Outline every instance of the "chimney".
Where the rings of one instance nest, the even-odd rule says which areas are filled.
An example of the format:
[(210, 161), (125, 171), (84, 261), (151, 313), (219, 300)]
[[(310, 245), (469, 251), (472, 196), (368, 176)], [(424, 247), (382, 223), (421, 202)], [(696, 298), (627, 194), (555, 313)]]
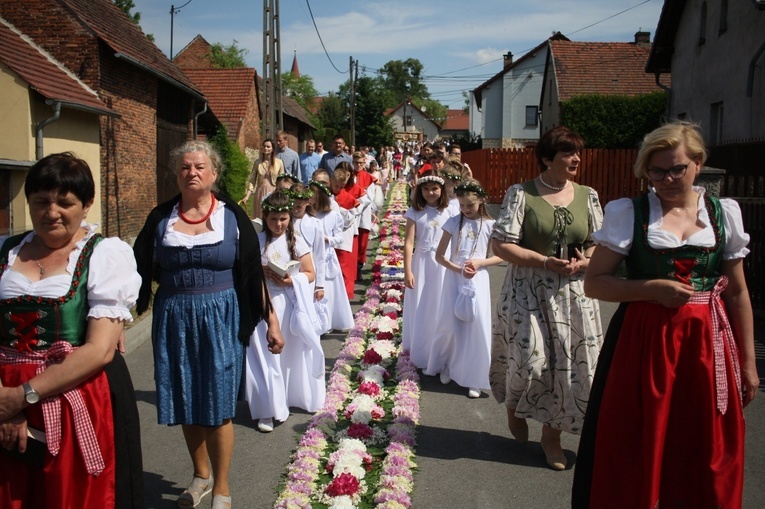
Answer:
[(642, 31), (642, 30), (635, 33), (635, 44), (641, 46), (649, 46), (649, 48), (651, 44), (650, 37), (650, 32)]
[(503, 55), (503, 61), (504, 67), (505, 69), (512, 65), (513, 61), (513, 53), (509, 52)]

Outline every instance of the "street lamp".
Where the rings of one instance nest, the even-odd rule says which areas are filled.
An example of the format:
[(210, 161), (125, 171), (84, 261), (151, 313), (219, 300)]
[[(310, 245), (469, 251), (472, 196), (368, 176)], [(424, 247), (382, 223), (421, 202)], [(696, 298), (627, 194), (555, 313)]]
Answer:
[(171, 4), (171, 8), (170, 12), (171, 18), (171, 23), (170, 46), (170, 61), (173, 57), (173, 41), (174, 19), (174, 15), (180, 12), (181, 9), (189, 4), (193, 0), (188, 0), (186, 3), (177, 8)]

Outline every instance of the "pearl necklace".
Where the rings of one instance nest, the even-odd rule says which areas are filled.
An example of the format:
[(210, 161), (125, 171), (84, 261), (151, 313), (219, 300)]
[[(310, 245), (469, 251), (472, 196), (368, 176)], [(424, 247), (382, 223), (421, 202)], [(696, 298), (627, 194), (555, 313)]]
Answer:
[(564, 184), (564, 185), (559, 187), (548, 184), (543, 178), (541, 173), (538, 178), (541, 183), (546, 187), (550, 189), (555, 191), (559, 191), (564, 190), (567, 186), (569, 181), (567, 180)]

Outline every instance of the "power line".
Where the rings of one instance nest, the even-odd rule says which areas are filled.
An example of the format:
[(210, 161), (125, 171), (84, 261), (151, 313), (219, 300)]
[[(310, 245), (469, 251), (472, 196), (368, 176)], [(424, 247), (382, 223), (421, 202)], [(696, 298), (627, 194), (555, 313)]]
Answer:
[(313, 15), (309, 0), (305, 0), (308, 7), (309, 13), (322, 47), (329, 61), (333, 67), (337, 72), (341, 74), (345, 74), (345, 72), (338, 69), (334, 63), (329, 55), (321, 36)]

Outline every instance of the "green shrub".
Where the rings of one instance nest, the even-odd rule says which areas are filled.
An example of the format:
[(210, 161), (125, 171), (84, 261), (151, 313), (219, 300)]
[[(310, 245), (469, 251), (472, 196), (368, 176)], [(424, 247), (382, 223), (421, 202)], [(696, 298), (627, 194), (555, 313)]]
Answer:
[(224, 170), (219, 176), (217, 183), (218, 190), (232, 199), (236, 201), (240, 200), (244, 195), (246, 187), (246, 183), (251, 171), (251, 165), (246, 156), (235, 143), (228, 138), (225, 126), (221, 126), (215, 134), (209, 140), (219, 152), (223, 160)]
[(658, 91), (653, 93), (634, 96), (598, 95), (583, 95), (574, 97), (561, 104), (561, 123), (583, 137), (587, 148), (636, 148), (647, 133), (660, 126), (666, 110), (666, 92)]

